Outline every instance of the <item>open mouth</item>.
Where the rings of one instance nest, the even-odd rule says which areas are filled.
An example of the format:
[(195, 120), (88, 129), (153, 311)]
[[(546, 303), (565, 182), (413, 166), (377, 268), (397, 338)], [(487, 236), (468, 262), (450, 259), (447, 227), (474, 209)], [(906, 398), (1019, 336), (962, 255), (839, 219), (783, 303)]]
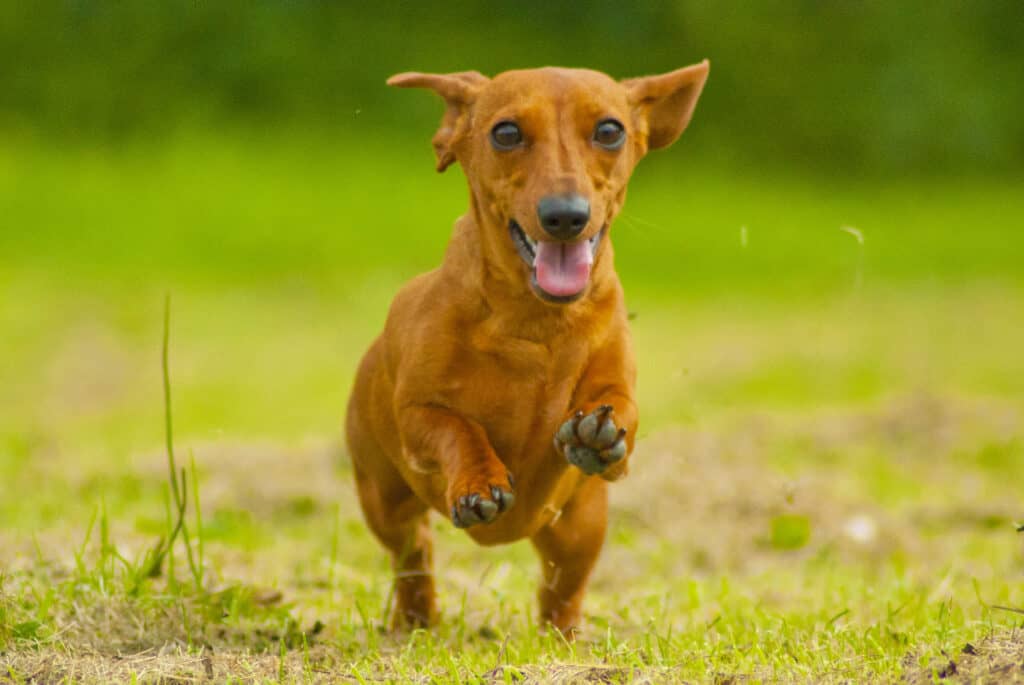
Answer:
[(548, 241), (533, 241), (523, 230), (515, 220), (510, 220), (509, 225), (510, 236), (520, 256), (531, 269), (531, 285), (537, 294), (548, 301), (563, 303), (572, 302), (582, 295), (589, 281), (590, 273), (605, 226), (591, 238), (574, 242)]

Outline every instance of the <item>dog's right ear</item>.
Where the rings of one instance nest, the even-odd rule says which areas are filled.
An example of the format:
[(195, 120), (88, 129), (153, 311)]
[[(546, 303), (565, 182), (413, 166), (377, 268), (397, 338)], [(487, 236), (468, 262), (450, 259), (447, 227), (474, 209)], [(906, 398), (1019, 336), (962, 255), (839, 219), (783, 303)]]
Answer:
[(481, 87), (489, 81), (486, 77), (475, 71), (469, 71), (447, 74), (427, 74), (412, 72), (397, 74), (387, 80), (388, 85), (406, 88), (428, 88), (436, 92), (445, 100), (446, 108), (440, 127), (432, 140), (437, 159), (437, 171), (442, 172), (457, 159), (454, 150), (459, 139), (466, 134), (468, 127), (468, 111)]
[(666, 147), (674, 142), (688, 125), (708, 75), (709, 62), (705, 60), (699, 63), (661, 75), (629, 79), (621, 82), (627, 89), (630, 99), (647, 125), (647, 147), (653, 149)]

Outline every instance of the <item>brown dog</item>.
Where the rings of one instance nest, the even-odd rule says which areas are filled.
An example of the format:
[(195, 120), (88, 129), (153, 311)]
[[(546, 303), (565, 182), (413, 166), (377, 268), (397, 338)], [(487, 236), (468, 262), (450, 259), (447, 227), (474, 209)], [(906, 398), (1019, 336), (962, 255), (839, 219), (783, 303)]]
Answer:
[(630, 172), (649, 149), (671, 145), (687, 126), (709, 71), (707, 61), (666, 74), (618, 82), (595, 71), (551, 68), (505, 72), (490, 80), (475, 71), (444, 75), (407, 73), (390, 78), (391, 86), (431, 88), (446, 100), (446, 112), (433, 142), (440, 172), (458, 160), (470, 185), (470, 210), (457, 221), (442, 267), (411, 280), (394, 299), (384, 331), (362, 359), (349, 405), (346, 432), (361, 504), (369, 526), (393, 556), (397, 603), (392, 625), (426, 625), (437, 618), (428, 509), (440, 511), (481, 544), (492, 545), (530, 538), (541, 558), (540, 620), (568, 633), (578, 624), (586, 582), (604, 541), (608, 483), (625, 475), (636, 432), (635, 370), (621, 285), (614, 270), (609, 226), (623, 204)]

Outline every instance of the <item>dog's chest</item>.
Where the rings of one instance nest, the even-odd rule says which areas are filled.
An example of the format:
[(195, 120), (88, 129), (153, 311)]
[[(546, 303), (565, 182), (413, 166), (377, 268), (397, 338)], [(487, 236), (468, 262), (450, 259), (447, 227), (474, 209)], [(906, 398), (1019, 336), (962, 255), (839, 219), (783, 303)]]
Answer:
[(554, 432), (565, 417), (586, 364), (586, 353), (582, 347), (563, 343), (544, 345), (507, 337), (501, 344), (484, 346), (469, 344), (462, 350), (469, 373), (461, 373), (453, 398), (463, 413), (483, 426), (493, 447), (502, 459), (511, 462), (527, 459), (550, 447)]

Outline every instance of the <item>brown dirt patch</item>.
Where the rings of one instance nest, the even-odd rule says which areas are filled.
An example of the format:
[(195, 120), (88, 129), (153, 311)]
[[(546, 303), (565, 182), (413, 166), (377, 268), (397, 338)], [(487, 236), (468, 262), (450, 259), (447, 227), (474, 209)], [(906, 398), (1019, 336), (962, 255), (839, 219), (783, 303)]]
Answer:
[(905, 679), (911, 685), (923, 685), (936, 682), (1005, 685), (1024, 684), (1024, 629), (1018, 629), (1005, 634), (991, 636), (965, 645), (958, 654), (947, 655), (924, 666), (919, 665), (916, 658), (909, 656)]

